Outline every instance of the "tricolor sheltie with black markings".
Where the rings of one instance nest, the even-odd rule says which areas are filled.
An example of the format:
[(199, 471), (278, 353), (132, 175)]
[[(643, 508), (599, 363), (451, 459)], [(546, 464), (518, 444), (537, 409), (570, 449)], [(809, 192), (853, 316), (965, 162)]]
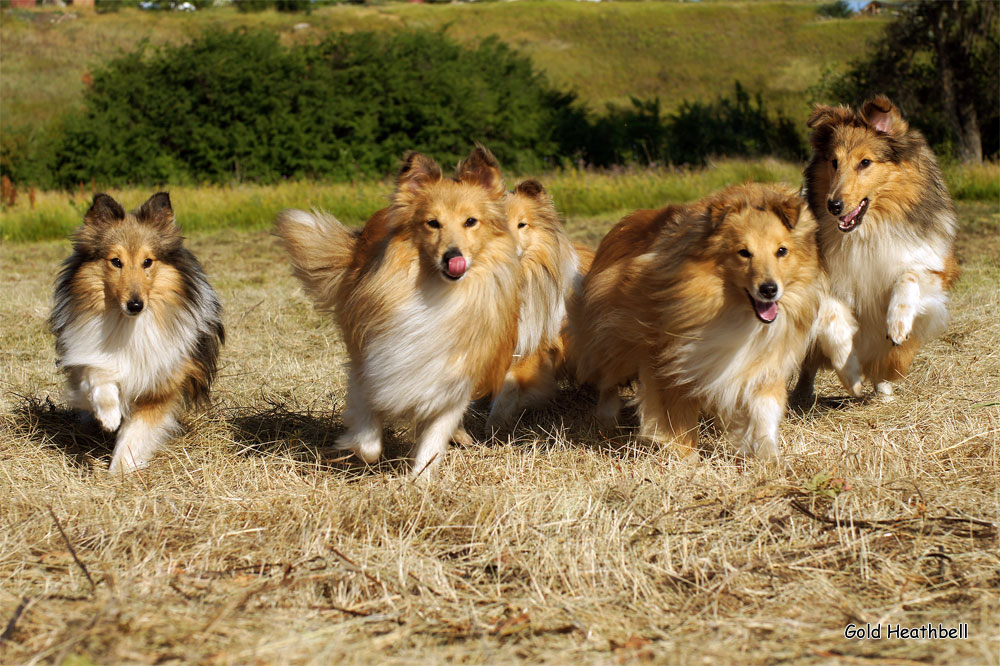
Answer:
[(147, 465), (157, 449), (178, 429), (178, 415), (185, 404), (206, 400), (216, 372), (219, 349), (224, 340), (220, 303), (194, 255), (184, 248), (167, 192), (152, 195), (139, 209), (129, 214), (110, 196), (98, 193), (74, 237), (74, 252), (66, 261), (56, 283), (50, 326), (56, 336), (57, 364), (68, 380), (68, 399), (72, 407), (91, 413), (105, 430), (119, 431), (109, 471), (131, 471)]
[[(942, 333), (948, 323), (948, 291), (959, 275), (953, 247), (957, 216), (934, 155), (923, 136), (909, 126), (889, 99), (878, 95), (856, 111), (847, 107), (817, 106), (809, 121), (813, 154), (805, 173), (808, 204), (819, 223), (820, 251), (830, 276), (832, 293), (851, 310), (859, 325), (852, 344), (864, 375), (874, 385), (877, 396), (892, 397), (892, 382), (905, 376), (920, 345)], [(812, 397), (814, 376), (824, 357), (817, 351), (807, 357), (795, 394), (800, 401)]]
[(826, 298), (825, 278), (819, 261), (815, 221), (797, 192), (777, 186), (752, 184), (729, 188), (690, 205), (636, 211), (614, 226), (601, 243), (578, 296), (570, 304), (570, 320), (580, 381), (594, 383), (601, 392), (597, 418), (608, 426), (614, 423), (620, 409), (619, 386), (637, 378), (641, 436), (673, 446), (681, 458), (695, 454), (700, 412), (709, 412), (737, 435), (743, 455), (778, 456), (778, 428), (786, 409), (787, 383), (815, 338), (843, 365), (847, 362), (851, 333), (850, 315)]
[(557, 377), (566, 362), (564, 331), (566, 320), (566, 304), (572, 290), (579, 287), (593, 257), (593, 251), (570, 242), (551, 199), (537, 179), (521, 181), (506, 197), (505, 206), (508, 223), (517, 240), (522, 280), (520, 295), (521, 302), (515, 363), (508, 372), (500, 393), (493, 398), (488, 424), (505, 427), (526, 408), (540, 406), (552, 398), (557, 388)]
[(517, 342), (520, 276), (516, 242), (508, 227), (503, 205), (505, 191), (497, 161), (480, 145), (458, 167), (457, 178), (445, 178), (434, 160), (412, 153), (403, 164), (390, 206), (374, 215), (359, 232), (352, 232), (329, 215), (292, 210), (279, 214), (276, 231), (290, 255), (294, 272), (320, 309), (333, 311), (349, 352), (348, 387), (343, 418), (348, 430), (337, 443), (367, 462), (377, 461), (382, 454), (382, 424), (388, 420), (413, 422), (416, 440), (412, 468), (413, 476), (426, 480), (443, 458), (450, 439), (467, 438), (460, 422), (471, 399), (499, 392)]

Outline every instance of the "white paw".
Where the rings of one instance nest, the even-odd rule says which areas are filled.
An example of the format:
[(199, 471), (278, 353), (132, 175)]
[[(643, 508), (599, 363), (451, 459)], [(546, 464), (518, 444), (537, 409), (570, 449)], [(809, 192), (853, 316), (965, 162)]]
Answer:
[(103, 384), (95, 387), (91, 390), (90, 399), (94, 415), (104, 429), (111, 432), (117, 430), (122, 419), (118, 388), (112, 384)]
[(887, 324), (888, 329), (887, 338), (895, 345), (901, 345), (908, 339), (912, 331), (914, 316), (913, 308), (908, 305), (898, 305), (891, 309)]
[(335, 445), (335, 449), (350, 451), (367, 464), (373, 464), (379, 460), (382, 450), (382, 443), (381, 438), (377, 435), (360, 436), (350, 431), (339, 437)]
[(451, 441), (457, 445), (463, 447), (468, 447), (473, 445), (474, 441), (472, 437), (463, 426), (459, 426), (451, 438)]
[(856, 398), (862, 397), (863, 393), (863, 378), (859, 373), (845, 372), (838, 372), (839, 378), (843, 386), (848, 392), (851, 397)]
[(779, 457), (777, 442), (769, 438), (765, 438), (754, 442), (745, 442), (740, 449), (740, 453), (745, 457), (755, 457), (762, 460), (777, 460)]
[(152, 458), (152, 452), (146, 453), (135, 451), (127, 446), (117, 446), (113, 455), (109, 470), (110, 474), (130, 473), (148, 466)]
[(877, 398), (884, 402), (891, 402), (894, 400), (892, 384), (886, 380), (875, 384), (875, 394)]

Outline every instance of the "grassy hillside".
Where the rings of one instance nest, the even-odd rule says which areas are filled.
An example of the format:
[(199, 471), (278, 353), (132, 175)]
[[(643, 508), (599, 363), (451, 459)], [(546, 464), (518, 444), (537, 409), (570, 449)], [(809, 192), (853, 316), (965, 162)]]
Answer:
[(81, 101), (87, 73), (108, 58), (147, 39), (150, 44), (178, 43), (204, 28), (246, 26), (278, 31), (286, 41), (315, 40), (327, 31), (413, 28), (444, 29), (461, 41), (472, 41), (494, 33), (529, 55), (559, 88), (576, 91), (591, 108), (600, 109), (607, 103), (627, 103), (630, 97), (660, 97), (669, 111), (684, 99), (706, 101), (730, 91), (735, 78), (795, 119), (803, 122), (810, 108), (804, 92), (827, 68), (840, 68), (863, 51), (866, 41), (877, 35), (885, 20), (858, 17), (842, 20), (820, 19), (814, 3), (728, 2), (690, 4), (657, 2), (603, 4), (545, 0), (536, 2), (460, 4), (440, 6), (399, 4), (371, 7), (340, 6), (320, 9), (309, 15), (268, 12), (242, 14), (231, 8), (216, 8), (196, 13), (121, 11), (104, 14), (63, 10), (5, 11), (0, 29), (3, 77), (0, 86), (0, 114), (5, 125), (44, 125)]

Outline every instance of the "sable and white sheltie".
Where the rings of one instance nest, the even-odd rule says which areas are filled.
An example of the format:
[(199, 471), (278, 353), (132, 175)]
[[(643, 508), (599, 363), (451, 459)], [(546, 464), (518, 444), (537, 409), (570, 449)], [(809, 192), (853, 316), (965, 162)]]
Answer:
[(416, 440), (411, 474), (426, 480), (445, 454), (449, 439), (465, 436), (460, 424), (470, 399), (499, 392), (517, 342), (519, 267), (516, 242), (507, 225), (503, 204), (505, 191), (498, 164), (490, 152), (479, 146), (459, 165), (456, 179), (444, 178), (436, 162), (420, 154), (410, 154), (402, 167), (390, 206), (372, 216), (360, 232), (352, 232), (329, 215), (292, 210), (279, 214), (276, 229), (291, 257), (294, 272), (320, 309), (333, 310), (346, 343), (350, 361), (344, 421), (348, 430), (337, 443), (367, 462), (375, 462), (382, 453), (382, 421), (403, 419), (414, 423)]
[[(818, 106), (809, 120), (813, 156), (805, 172), (808, 205), (818, 221), (820, 251), (830, 276), (832, 293), (851, 310), (859, 326), (852, 343), (864, 375), (872, 382), (877, 394), (888, 399), (892, 394), (892, 382), (905, 376), (920, 344), (942, 333), (947, 324), (948, 290), (959, 275), (953, 247), (957, 216), (935, 158), (922, 135), (910, 127), (887, 97), (879, 96), (867, 102), (857, 111), (844, 107)], [(806, 358), (795, 393), (799, 401), (811, 398), (815, 373), (824, 357), (816, 350)]]
[(194, 255), (184, 247), (167, 192), (156, 193), (134, 213), (127, 213), (110, 195), (97, 194), (74, 238), (74, 251), (64, 264), (56, 283), (50, 326), (56, 337), (58, 366), (68, 379), (68, 399), (71, 406), (92, 413), (105, 430), (119, 430), (109, 471), (131, 471), (147, 465), (157, 449), (177, 430), (179, 413), (184, 404), (206, 400), (216, 372), (219, 349), (224, 340), (220, 303)]
[(524, 408), (540, 406), (552, 398), (557, 388), (557, 377), (566, 362), (564, 336), (567, 300), (572, 290), (579, 287), (593, 257), (593, 251), (570, 242), (551, 199), (537, 179), (521, 181), (506, 197), (505, 206), (508, 223), (518, 242), (522, 282), (520, 294), (521, 301), (515, 362), (508, 372), (501, 390), (492, 403), (488, 425), (507, 426)]
[[(599, 420), (613, 424), (621, 405), (617, 387), (637, 377), (641, 436), (673, 445), (682, 458), (694, 454), (700, 411), (709, 411), (738, 435), (742, 453), (774, 458), (778, 453), (778, 428), (785, 412), (788, 380), (803, 358), (813, 337), (824, 337), (823, 347), (849, 344), (851, 329), (833, 303), (823, 319), (816, 316), (825, 309), (824, 282), (816, 240), (816, 224), (797, 193), (777, 186), (751, 184), (731, 187), (694, 204), (633, 212), (611, 229), (600, 245), (579, 297), (570, 304), (570, 322), (577, 348), (579, 380), (596, 384), (600, 391)], [(816, 323), (829, 320), (847, 326), (848, 336), (836, 338), (838, 328)], [(847, 353), (830, 348), (832, 354), (845, 364)]]

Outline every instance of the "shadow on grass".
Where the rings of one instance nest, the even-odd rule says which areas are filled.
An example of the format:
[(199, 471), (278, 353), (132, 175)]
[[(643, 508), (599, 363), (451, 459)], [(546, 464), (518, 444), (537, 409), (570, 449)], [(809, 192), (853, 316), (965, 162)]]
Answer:
[(53, 403), (49, 397), (42, 399), (36, 397), (21, 396), (22, 404), (14, 410), (12, 428), (15, 434), (19, 434), (29, 439), (38, 440), (64, 453), (79, 467), (89, 468), (93, 463), (93, 458), (105, 458), (109, 461), (115, 442), (116, 433), (104, 431), (97, 422), (91, 418), (82, 418), (81, 413)]
[[(617, 427), (609, 428), (600, 426), (595, 416), (598, 394), (592, 387), (563, 384), (553, 401), (545, 407), (525, 410), (511, 426), (494, 432), (487, 427), (486, 420), (489, 410), (489, 400), (479, 401), (471, 406), (465, 417), (465, 426), (481, 446), (493, 447), (520, 445), (545, 448), (559, 448), (567, 445), (578, 448), (595, 450), (610, 457), (628, 459), (649, 455), (660, 455), (665, 453), (663, 444), (646, 440), (638, 436), (639, 420), (636, 410), (631, 404), (635, 389), (627, 388), (622, 393), (624, 405), (619, 415)], [(701, 444), (705, 438), (699, 438)]]
[(346, 431), (339, 415), (330, 410), (319, 410), (290, 403), (274, 395), (262, 395), (257, 404), (219, 409), (235, 440), (239, 445), (237, 456), (280, 457), (330, 471), (340, 472), (349, 478), (360, 478), (374, 474), (386, 473), (396, 475), (405, 474), (408, 469), (406, 454), (411, 446), (407, 432), (387, 428), (383, 437), (383, 455), (381, 461), (373, 465), (368, 465), (348, 452), (336, 448), (336, 439)]
[(870, 398), (855, 398), (848, 396), (821, 396), (815, 395), (805, 400), (796, 400), (790, 395), (788, 405), (788, 412), (807, 422), (815, 420), (832, 411), (844, 411), (865, 403)]

